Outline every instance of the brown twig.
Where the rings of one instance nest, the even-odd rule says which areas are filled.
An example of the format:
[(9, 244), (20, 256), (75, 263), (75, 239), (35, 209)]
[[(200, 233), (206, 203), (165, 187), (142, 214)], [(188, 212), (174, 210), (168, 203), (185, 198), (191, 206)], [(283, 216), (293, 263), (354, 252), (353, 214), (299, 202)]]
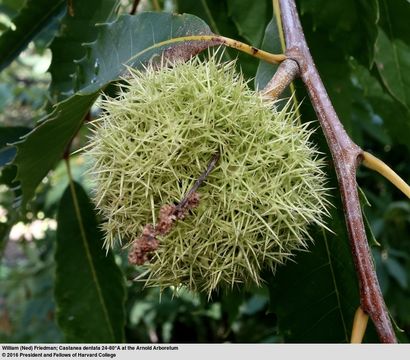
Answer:
[(192, 187), (185, 196), (176, 207), (178, 212), (179, 211), (180, 211), (185, 207), (189, 200), (198, 189), (209, 174), (215, 166), (220, 157), (220, 153), (218, 152), (213, 155), (213, 156), (207, 167), (207, 168), (196, 181)]
[(339, 120), (316, 68), (305, 39), (294, 0), (279, 0), (284, 33), (287, 47), (286, 56), (298, 63), (300, 70), (300, 76), (306, 87), (326, 138), (332, 155), (339, 184), (354, 262), (359, 281), (361, 307), (363, 311), (369, 315), (373, 322), (381, 342), (393, 343), (397, 341), (378, 282), (366, 236), (359, 199), (356, 180), (356, 169), (362, 159), (363, 150), (351, 140)]
[(283, 92), (300, 73), (299, 67), (297, 62), (292, 59), (285, 59), (278, 67), (273, 77), (262, 91), (263, 95), (268, 96), (271, 98), (275, 99), (280, 96)]
[(162, 206), (159, 212), (159, 218), (156, 226), (149, 224), (145, 225), (141, 236), (134, 241), (128, 256), (129, 262), (131, 264), (141, 265), (148, 261), (150, 254), (158, 248), (159, 244), (158, 236), (165, 235), (171, 231), (176, 221), (184, 218), (188, 212), (188, 211), (197, 207), (199, 203), (199, 195), (197, 191), (209, 174), (212, 171), (220, 157), (220, 153), (216, 152), (212, 157), (206, 169), (195, 182), (194, 184), (179, 203), (175, 205), (166, 204)]

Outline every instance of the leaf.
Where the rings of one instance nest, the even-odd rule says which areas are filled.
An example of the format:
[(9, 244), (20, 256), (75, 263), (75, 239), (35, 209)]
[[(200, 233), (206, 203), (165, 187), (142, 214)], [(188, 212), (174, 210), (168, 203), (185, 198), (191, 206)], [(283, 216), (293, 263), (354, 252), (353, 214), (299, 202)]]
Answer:
[(42, 29), (52, 22), (54, 18), (59, 16), (60, 12), (64, 10), (66, 1), (62, 0), (27, 0), (26, 4), (20, 11), (19, 15), (12, 20), (16, 27), (16, 30), (8, 29), (0, 38), (0, 54), (2, 54), (0, 62), (0, 71), (9, 65), (20, 53), (36, 35), (40, 33)]
[(58, 323), (65, 335), (67, 342), (85, 343), (104, 343), (109, 342), (116, 343), (124, 341), (125, 312), (124, 308), (125, 292), (122, 273), (115, 262), (113, 254), (102, 249), (103, 235), (97, 224), (92, 205), (86, 194), (80, 185), (72, 182), (65, 192), (61, 200), (58, 213), (57, 247), (55, 257), (56, 266), (55, 297), (57, 308), (56, 314)]
[(309, 247), (308, 252), (298, 253), (294, 259), (294, 263), (289, 263), (279, 268), (275, 276), (269, 280), (271, 303), (271, 310), (277, 315), (279, 329), (287, 342), (319, 343), (332, 343), (349, 342), (354, 313), (360, 303), (357, 279), (352, 260), (339, 196), (334, 192), (334, 206), (331, 210), (331, 217), (327, 225), (336, 233), (332, 234), (322, 229), (315, 229), (312, 235), (315, 241), (314, 245)]
[(388, 272), (398, 283), (403, 289), (409, 288), (408, 287), (408, 280), (406, 271), (403, 265), (402, 265), (395, 259), (391, 257), (390, 257), (385, 261), (385, 265)]
[(179, 42), (174, 39), (191, 35), (211, 35), (212, 33), (206, 23), (193, 15), (175, 15), (168, 13), (145, 12), (136, 16), (126, 15), (120, 16), (116, 22), (98, 25), (98, 35), (95, 41), (85, 45), (87, 55), (78, 62), (78, 70), (76, 78), (77, 88), (82, 93), (92, 93), (103, 87), (110, 82), (117, 79), (125, 70), (125, 65), (139, 69), (144, 64), (155, 59), (161, 61), (161, 54), (164, 53), (165, 58), (181, 58), (186, 59), (210, 46), (215, 45), (208, 41), (183, 41)]
[(38, 185), (46, 174), (62, 157), (67, 145), (82, 125), (82, 121), (103, 88), (112, 81), (116, 80), (125, 70), (124, 64), (141, 69), (155, 54), (160, 59), (163, 52), (165, 58), (188, 57), (210, 46), (210, 42), (176, 42), (173, 37), (198, 34), (210, 34), (209, 27), (201, 20), (191, 15), (174, 15), (167, 13), (142, 13), (136, 16), (124, 15), (115, 22), (98, 26), (98, 35), (96, 41), (86, 46), (87, 57), (79, 62), (80, 76), (78, 85), (81, 91), (56, 105), (53, 112), (46, 117), (37, 127), (20, 142), (15, 144), (17, 151), (14, 163), (18, 168), (17, 178), (21, 183), (24, 205), (32, 198)]
[(12, 161), (15, 155), (15, 148), (9, 146), (7, 145), (16, 141), (25, 134), (31, 130), (25, 127), (0, 127), (0, 167), (1, 167)]
[[(177, 0), (177, 5), (179, 13), (189, 13), (197, 16), (206, 21), (213, 33), (219, 34), (230, 38), (239, 40), (246, 43), (248, 40), (242, 38), (239, 30), (234, 22), (229, 15), (227, 3), (226, 1), (202, 0), (196, 2), (191, 0)], [(257, 65), (255, 59), (246, 54), (239, 53), (230, 49), (225, 49), (225, 56), (227, 60), (237, 59), (237, 65), (240, 69), (246, 78), (250, 79), (255, 76)], [(263, 28), (269, 20), (270, 12), (269, 12), (260, 20)]]
[(350, 77), (350, 69), (347, 62), (334, 59), (322, 59), (317, 61), (320, 72), (327, 91), (332, 101), (332, 103), (340, 119), (349, 135), (354, 139), (356, 138), (355, 129), (351, 119), (352, 117), (352, 85)]
[(20, 142), (15, 144), (18, 152), (13, 163), (18, 166), (17, 178), (21, 183), (24, 205), (32, 198), (39, 183), (47, 173), (62, 157), (67, 145), (77, 132), (81, 126), (85, 116), (98, 96), (100, 90), (119, 77), (125, 70), (125, 64), (141, 69), (154, 56), (161, 58), (160, 54), (164, 53), (165, 58), (187, 58), (208, 47), (212, 44), (205, 41), (197, 42), (178, 42), (172, 38), (189, 35), (210, 33), (209, 27), (200, 19), (191, 15), (174, 15), (167, 13), (142, 13), (136, 16), (124, 15), (115, 22), (98, 26), (98, 37), (93, 43), (86, 45), (87, 56), (78, 63), (81, 77), (77, 78), (81, 91), (57, 104), (53, 112), (43, 119), (37, 127)]
[(410, 71), (410, 46), (406, 44), (401, 40), (397, 39), (389, 39), (382, 29), (379, 27), (379, 34), (377, 39), (376, 48), (375, 59), (378, 71), (385, 86), (392, 96), (409, 109), (410, 109), (410, 81), (408, 75)]
[(409, 20), (410, 16), (410, 2), (406, 0), (380, 0), (380, 24), (390, 39), (400, 39), (408, 45), (410, 45), (410, 24)]
[(202, 0), (195, 2), (188, 0), (177, 0), (178, 13), (187, 13), (195, 15), (204, 20), (208, 24), (213, 33), (225, 36), (232, 37), (238, 33), (235, 25), (228, 16), (228, 10), (226, 1)]
[(92, 94), (86, 96), (76, 95), (58, 104), (52, 113), (43, 120), (41, 124), (23, 138), (23, 140), (14, 144), (17, 149), (17, 154), (14, 160), (13, 164), (17, 166), (17, 173), (16, 180), (20, 181), (23, 194), (23, 205), (32, 198), (38, 185), (58, 160), (62, 159), (63, 154), (69, 142), (81, 126), (85, 116), (96, 99), (99, 94)]
[(229, 16), (232, 18), (238, 30), (239, 34), (251, 44), (256, 47), (259, 47), (264, 33), (265, 22), (260, 20), (265, 18), (267, 14), (271, 14), (267, 1), (258, 1), (250, 2), (246, 0), (228, 0), (227, 3)]
[[(378, 0), (356, 0), (336, 1), (318, 0), (314, 1), (308, 0), (302, 0), (300, 5), (301, 13), (305, 19), (301, 19), (305, 21), (310, 15), (309, 26), (303, 26), (308, 39), (311, 37), (307, 32), (313, 31), (312, 37), (318, 34), (322, 34), (333, 47), (337, 48), (346, 55), (353, 56), (367, 66), (371, 66), (373, 62), (374, 45), (377, 37), (377, 25), (379, 18), (379, 11)], [(330, 52), (329, 47), (326, 52)], [(323, 49), (324, 43), (321, 44)]]
[[(359, 27), (361, 27), (365, 46), (367, 47), (367, 54), (362, 55), (364, 59), (368, 58), (368, 66), (371, 67), (373, 63), (374, 59), (374, 48), (377, 36), (377, 26), (379, 19), (380, 13), (378, 0), (358, 0), (357, 3), (359, 15)], [(357, 57), (360, 59), (360, 56)]]
[(52, 61), (49, 68), (52, 78), (50, 89), (51, 96), (59, 101), (73, 94), (73, 81), (72, 76), (76, 70), (76, 65), (74, 61), (83, 58), (86, 50), (81, 44), (96, 40), (98, 30), (95, 26), (96, 23), (102, 23), (112, 20), (118, 5), (118, 0), (90, 0), (86, 1), (78, 0), (72, 0), (72, 6), (74, 13), (73, 17), (67, 13), (61, 24), (59, 36), (53, 40), (50, 48), (52, 52)]
[[(261, 49), (273, 53), (282, 53), (282, 49), (277, 25), (275, 17), (273, 17), (266, 27)], [(268, 83), (276, 71), (277, 66), (261, 61), (260, 60), (257, 70), (254, 82), (255, 82), (255, 89), (263, 89)]]
[(354, 131), (354, 137), (356, 144), (363, 148), (366, 147), (364, 134), (370, 136), (371, 138), (384, 145), (388, 145), (392, 143), (391, 137), (389, 135), (386, 128), (380, 119), (379, 115), (375, 114), (374, 110), (368, 100), (363, 97), (363, 93), (356, 89), (352, 89), (352, 100), (353, 98), (352, 109), (351, 124)]
[[(358, 64), (353, 69), (353, 73), (359, 87), (360, 91), (353, 93), (356, 102), (361, 98), (370, 108), (371, 122), (375, 125), (379, 125), (386, 129), (389, 135), (396, 141), (406, 146), (410, 149), (410, 111), (405, 107), (395, 100), (388, 94), (384, 90), (381, 86), (379, 81), (366, 69)], [(364, 122), (360, 119), (361, 124)]]
[[(311, 253), (300, 255), (295, 259), (296, 264), (288, 264), (284, 270), (277, 275), (278, 279), (277, 285), (272, 287), (273, 311), (278, 315), (279, 330), (285, 334), (285, 339), (290, 342), (329, 342), (333, 343), (348, 342), (355, 309), (360, 302), (354, 286), (346, 286), (355, 278), (355, 274), (349, 269), (345, 275), (341, 270), (343, 263), (334, 256), (329, 248), (334, 240), (324, 236), (320, 239), (316, 239), (316, 245), (310, 249)], [(337, 242), (342, 243), (343, 239), (339, 238)], [(339, 269), (335, 273), (335, 266)], [(342, 253), (346, 253), (345, 248)]]

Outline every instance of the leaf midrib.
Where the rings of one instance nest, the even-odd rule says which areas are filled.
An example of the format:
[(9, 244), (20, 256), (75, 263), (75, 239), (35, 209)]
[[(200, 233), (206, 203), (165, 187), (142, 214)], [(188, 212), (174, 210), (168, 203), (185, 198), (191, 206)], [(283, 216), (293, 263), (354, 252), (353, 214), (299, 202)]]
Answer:
[[(72, 195), (76, 218), (79, 224), (82, 242), (85, 250), (87, 261), (91, 270), (92, 277), (97, 291), (97, 296), (104, 314), (104, 318), (107, 324), (111, 336), (114, 342), (115, 341), (115, 337), (111, 322), (110, 321), (106, 304), (103, 297), (101, 288), (97, 274), (95, 269), (94, 264), (88, 244), (87, 240), (87, 236), (85, 230), (82, 218), (81, 211), (78, 201), (73, 179), (71, 175), (69, 175), (70, 190)], [(67, 159), (67, 170), (69, 174), (71, 173), (69, 165)]]
[(341, 302), (340, 299), (339, 289), (337, 283), (334, 270), (329, 248), (326, 234), (324, 229), (322, 229), (325, 244), (327, 256), (328, 256), (329, 266), (331, 274), (335, 292), (336, 297), (339, 311), (343, 327), (346, 342), (350, 342), (349, 341), (348, 333), (345, 320), (343, 315)]

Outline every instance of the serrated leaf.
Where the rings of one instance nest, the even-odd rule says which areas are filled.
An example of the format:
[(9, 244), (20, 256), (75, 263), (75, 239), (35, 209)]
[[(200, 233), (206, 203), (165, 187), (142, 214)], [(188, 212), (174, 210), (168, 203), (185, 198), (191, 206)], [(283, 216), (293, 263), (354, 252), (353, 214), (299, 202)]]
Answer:
[(84, 57), (86, 49), (81, 44), (93, 41), (97, 38), (97, 30), (95, 23), (103, 23), (112, 20), (118, 5), (118, 0), (90, 0), (86, 1), (80, 0), (72, 0), (73, 15), (67, 13), (61, 24), (59, 36), (55, 38), (50, 47), (52, 54), (52, 61), (49, 68), (52, 77), (52, 81), (50, 87), (50, 93), (53, 98), (59, 101), (73, 94), (73, 81), (72, 76), (76, 70), (76, 65), (74, 61)]
[(399, 39), (389, 39), (383, 30), (379, 27), (379, 33), (376, 44), (375, 60), (377, 65), (377, 68), (383, 82), (390, 94), (410, 110), (410, 80), (408, 76), (410, 69), (410, 46)]
[[(271, 284), (271, 297), (273, 305), (272, 311), (277, 314), (280, 331), (284, 333), (286, 341), (293, 342), (329, 342), (333, 343), (348, 342), (355, 309), (359, 303), (356, 283), (348, 286), (355, 278), (355, 274), (351, 270), (351, 259), (348, 266), (339, 261), (338, 257), (333, 255), (329, 247), (337, 244), (345, 255), (347, 250), (340, 246), (344, 239), (329, 239), (324, 236), (321, 238), (317, 237), (315, 246), (310, 249), (310, 253), (300, 254), (295, 258), (296, 264), (289, 264), (277, 274), (278, 279), (276, 286)], [(334, 266), (338, 267), (337, 278), (334, 274)], [(344, 275), (341, 270), (345, 265), (348, 269)]]
[(175, 42), (174, 37), (189, 35), (210, 34), (209, 28), (203, 21), (192, 15), (174, 15), (166, 13), (142, 13), (136, 16), (124, 15), (115, 22), (98, 26), (98, 33), (97, 40), (91, 44), (87, 45), (87, 56), (79, 64), (80, 73), (79, 86), (81, 91), (56, 105), (53, 112), (43, 119), (39, 125), (20, 142), (15, 144), (17, 151), (14, 163), (18, 168), (17, 178), (21, 183), (23, 195), (23, 205), (34, 196), (35, 190), (43, 178), (62, 156), (67, 145), (81, 126), (85, 116), (99, 95), (99, 91), (124, 72), (126, 64), (140, 69), (154, 54), (161, 58), (161, 53), (165, 52), (164, 58), (187, 58), (208, 47), (212, 44), (205, 41), (197, 42)]
[(230, 16), (233, 20), (238, 30), (239, 34), (251, 44), (256, 47), (259, 47), (264, 33), (264, 28), (265, 22), (260, 20), (265, 19), (266, 15), (270, 13), (270, 10), (266, 1), (256, 1), (250, 2), (246, 0), (227, 0), (228, 12)]
[(285, 341), (309, 343), (309, 342), (332, 343), (349, 342), (354, 313), (360, 303), (357, 279), (352, 260), (350, 248), (347, 237), (341, 203), (339, 199), (335, 200), (335, 208), (331, 209), (331, 218), (327, 224), (335, 234), (319, 229), (312, 234), (315, 241), (314, 245), (309, 247), (308, 252), (297, 254), (293, 262), (279, 268), (277, 274), (270, 281), (271, 310), (277, 315), (279, 331), (284, 334)]
[(31, 129), (24, 127), (0, 127), (0, 167), (4, 166), (12, 160), (13, 160), (16, 151), (15, 148), (8, 146), (8, 144), (12, 143), (18, 140), (22, 136), (29, 132)]
[(203, 41), (199, 42), (177, 42), (173, 39), (191, 35), (208, 35), (212, 34), (206, 23), (197, 17), (190, 15), (175, 15), (168, 13), (145, 12), (136, 16), (126, 15), (120, 16), (116, 22), (98, 25), (98, 35), (96, 41), (85, 45), (87, 55), (78, 62), (78, 70), (76, 78), (77, 90), (81, 90), (83, 94), (95, 92), (110, 82), (118, 78), (125, 70), (124, 65), (136, 68), (140, 68), (155, 56), (161, 61), (160, 53), (164, 52), (167, 58), (177, 57), (186, 59), (210, 46), (210, 42)]
[(40, 125), (24, 137), (22, 141), (14, 144), (17, 149), (17, 154), (13, 163), (18, 168), (16, 180), (20, 181), (23, 194), (23, 205), (32, 198), (38, 185), (48, 172), (62, 156), (69, 142), (76, 133), (82, 124), (83, 119), (98, 96), (98, 92), (87, 96), (76, 95), (58, 104), (52, 113), (43, 120)]
[(41, 32), (41, 30), (56, 18), (64, 8), (66, 3), (65, 0), (27, 0), (25, 6), (20, 10), (19, 14), (13, 19), (16, 29), (14, 30), (10, 29), (0, 36), (0, 52), (1, 56), (0, 65), (0, 72), (13, 61), (35, 36)]
[(102, 249), (103, 235), (97, 223), (91, 202), (80, 185), (76, 183), (72, 183), (65, 192), (61, 200), (58, 213), (57, 247), (55, 256), (56, 268), (55, 293), (57, 322), (64, 333), (67, 342), (85, 343), (116, 343), (124, 341), (125, 311), (124, 307), (125, 297), (125, 292), (122, 273), (116, 264), (112, 253)]

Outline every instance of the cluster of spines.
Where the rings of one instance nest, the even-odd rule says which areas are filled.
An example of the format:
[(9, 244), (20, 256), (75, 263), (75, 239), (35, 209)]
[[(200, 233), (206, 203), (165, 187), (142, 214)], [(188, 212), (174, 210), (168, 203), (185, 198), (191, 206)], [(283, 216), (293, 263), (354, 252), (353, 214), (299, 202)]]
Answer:
[(195, 58), (186, 63), (176, 63), (158, 70), (149, 67), (143, 72), (131, 71), (121, 88), (118, 98), (103, 100), (104, 114), (95, 124), (88, 152), (91, 159), (91, 172), (95, 181), (95, 203), (105, 219), (106, 245), (112, 247), (116, 240), (129, 242), (138, 237), (147, 223), (155, 225), (161, 205), (178, 203), (203, 171), (214, 153), (219, 150), (221, 156), (218, 163), (199, 190), (201, 198), (198, 208), (177, 224), (169, 234), (159, 239), (159, 246), (148, 265), (148, 285), (171, 286), (187, 285), (190, 289), (210, 292), (220, 284), (234, 285), (238, 283), (261, 282), (260, 273), (263, 268), (274, 269), (298, 250), (305, 248), (309, 239), (308, 226), (313, 223), (322, 225), (327, 205), (325, 179), (319, 154), (310, 141), (311, 131), (308, 124), (298, 124), (294, 110), (288, 104), (279, 111), (274, 104), (249, 88), (245, 80), (234, 70), (234, 63), (220, 63), (213, 57), (206, 62)]

